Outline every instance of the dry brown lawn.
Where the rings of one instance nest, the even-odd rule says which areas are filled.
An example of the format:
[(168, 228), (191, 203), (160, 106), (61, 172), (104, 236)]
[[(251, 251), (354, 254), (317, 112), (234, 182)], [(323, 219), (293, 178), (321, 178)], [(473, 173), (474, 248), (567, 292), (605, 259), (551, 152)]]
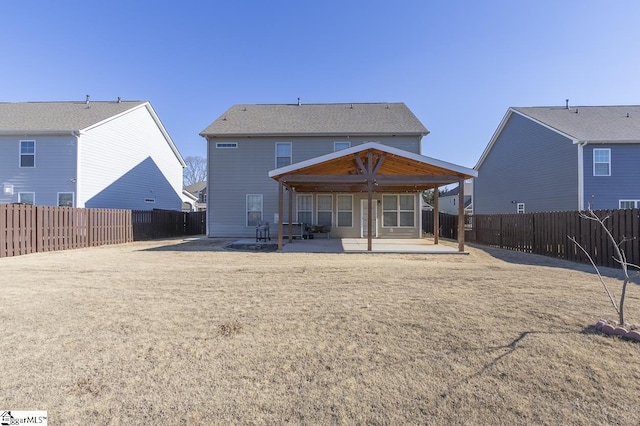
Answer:
[[(601, 317), (616, 319), (603, 290), (588, 267), (552, 259), (497, 250), (470, 248), (470, 255), (248, 253), (223, 251), (218, 240), (187, 243), (169, 240), (0, 259), (0, 372), (0, 409), (47, 410), (51, 424), (506, 424), (640, 424), (640, 344), (595, 334), (590, 327)], [(626, 313), (631, 322), (640, 320), (640, 288), (631, 285)]]

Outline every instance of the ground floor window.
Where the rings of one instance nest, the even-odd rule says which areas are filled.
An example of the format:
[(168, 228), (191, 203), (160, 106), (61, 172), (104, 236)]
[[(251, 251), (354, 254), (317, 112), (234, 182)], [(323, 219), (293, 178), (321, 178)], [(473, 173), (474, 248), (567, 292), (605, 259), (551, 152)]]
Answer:
[(333, 199), (332, 195), (324, 194), (318, 194), (316, 199), (317, 213), (316, 212), (317, 220), (316, 225), (325, 225), (330, 226), (332, 225), (332, 221)]
[(263, 205), (263, 194), (248, 194), (246, 197), (247, 223), (247, 226), (256, 226), (262, 221)]
[(619, 208), (622, 209), (627, 209), (640, 208), (640, 200), (620, 200), (619, 203)]
[(35, 204), (35, 193), (33, 192), (20, 192), (18, 195), (18, 199), (19, 203), (21, 203), (33, 205)]
[(337, 195), (336, 198), (337, 205), (336, 226), (341, 227), (353, 227), (353, 195)]
[(74, 203), (74, 193), (72, 192), (61, 192), (57, 194), (58, 202), (58, 206), (63, 207), (73, 207)]
[(303, 223), (308, 225), (312, 224), (313, 209), (312, 202), (313, 197), (309, 194), (297, 194), (297, 223)]
[(415, 227), (415, 197), (412, 193), (408, 195), (383, 195), (383, 227)]

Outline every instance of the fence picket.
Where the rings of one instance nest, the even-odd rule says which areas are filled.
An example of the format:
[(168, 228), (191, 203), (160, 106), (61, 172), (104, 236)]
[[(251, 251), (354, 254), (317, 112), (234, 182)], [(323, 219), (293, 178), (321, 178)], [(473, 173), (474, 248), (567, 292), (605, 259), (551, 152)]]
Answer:
[(204, 234), (206, 227), (205, 223), (206, 211), (186, 213), (175, 211), (141, 211), (102, 209), (87, 209), (63, 207), (37, 206), (18, 204), (0, 204), (0, 258), (32, 253), (53, 251), (122, 243), (152, 238)]
[[(608, 239), (606, 234), (597, 222), (581, 218), (578, 211), (568, 212), (552, 212), (496, 215), (473, 215), (473, 231), (468, 233), (470, 242), (484, 245), (560, 258), (578, 262), (589, 262), (584, 254), (567, 237), (574, 237), (583, 246), (597, 264), (601, 266), (620, 267), (613, 258), (615, 254), (612, 243)], [(624, 241), (621, 245), (630, 263), (640, 264), (640, 209), (630, 209), (626, 210), (605, 210), (593, 211), (601, 218), (609, 216), (606, 224), (618, 243)]]

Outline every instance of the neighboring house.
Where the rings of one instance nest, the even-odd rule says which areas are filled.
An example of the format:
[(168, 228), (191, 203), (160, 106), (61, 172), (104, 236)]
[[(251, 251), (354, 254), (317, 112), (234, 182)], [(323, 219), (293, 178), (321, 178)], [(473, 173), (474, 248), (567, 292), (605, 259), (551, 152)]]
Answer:
[(479, 214), (582, 210), (590, 207), (594, 209), (610, 209), (640, 207), (640, 187), (637, 182), (640, 177), (640, 106), (590, 106), (570, 107), (538, 107), (510, 108), (507, 112), (475, 167), (479, 174), (474, 183), (474, 213)]
[(178, 150), (149, 102), (134, 101), (86, 102), (46, 102), (0, 103), (0, 204), (17, 202), (41, 205), (97, 208), (181, 210), (182, 201), (182, 175), (185, 164)]
[[(459, 188), (457, 185), (456, 187), (439, 196), (439, 202), (438, 207), (440, 212), (453, 215), (457, 215), (459, 210)], [(469, 215), (473, 214), (473, 205), (472, 201), (473, 187), (473, 180), (466, 180), (464, 183), (464, 214)]]
[(270, 221), (273, 236), (279, 221), (331, 227), (331, 237), (417, 238), (421, 236), (421, 195), (424, 190), (456, 182), (477, 175), (473, 170), (421, 155), (421, 139), (429, 132), (404, 103), (388, 103), (346, 104), (234, 105), (200, 134), (208, 141), (208, 235), (214, 237), (246, 237), (255, 235), (256, 225)]
[(192, 194), (196, 198), (194, 206), (194, 211), (199, 211), (206, 210), (207, 204), (207, 181), (202, 181), (186, 186), (185, 190)]

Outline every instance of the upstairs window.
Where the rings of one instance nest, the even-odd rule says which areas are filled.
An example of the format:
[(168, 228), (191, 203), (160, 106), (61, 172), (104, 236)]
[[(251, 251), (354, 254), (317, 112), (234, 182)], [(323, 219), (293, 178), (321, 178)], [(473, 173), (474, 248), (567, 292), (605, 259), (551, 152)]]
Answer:
[(594, 176), (611, 176), (611, 151), (608, 147), (603, 149), (593, 149), (593, 172)]
[(619, 200), (619, 208), (622, 209), (627, 209), (640, 208), (640, 200)]
[(276, 168), (284, 167), (292, 164), (292, 144), (290, 143), (280, 142), (276, 144)]
[(20, 142), (20, 168), (35, 168), (35, 140), (25, 140)]
[(351, 146), (350, 142), (334, 142), (334, 152), (350, 148)]

